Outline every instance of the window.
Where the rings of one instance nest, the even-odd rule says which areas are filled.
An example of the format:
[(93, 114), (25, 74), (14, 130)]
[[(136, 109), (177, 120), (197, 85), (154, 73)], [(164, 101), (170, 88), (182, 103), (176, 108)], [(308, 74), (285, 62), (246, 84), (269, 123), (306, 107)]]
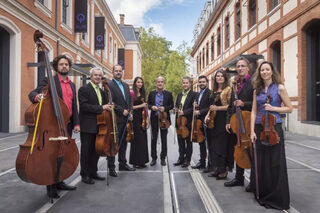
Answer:
[(201, 62), (202, 58), (201, 60), (202, 56), (201, 58), (201, 53), (200, 51), (199, 58), (200, 56), (199, 61), (199, 71), (200, 73), (202, 66), (201, 68), (202, 63)]
[(37, 1), (43, 5), (45, 5), (45, 1), (43, 0), (39, 0)]
[(206, 46), (206, 65), (208, 65), (209, 61), (209, 43), (207, 43)]
[(256, 0), (249, 0), (249, 28), (250, 28), (256, 24)]
[(115, 40), (114, 47), (114, 63), (117, 64), (118, 64), (117, 57), (117, 44)]
[(269, 1), (270, 5), (270, 11), (276, 7), (280, 4), (280, 0), (271, 0)]
[(62, 7), (62, 14), (61, 12), (62, 18), (61, 16), (62, 24), (64, 24), (66, 27), (67, 25), (70, 29), (72, 26), (72, 1), (70, 0), (62, 0), (61, 9)]
[(212, 35), (211, 40), (211, 61), (213, 61), (214, 57), (214, 35)]
[(200, 72), (200, 67), (199, 69), (200, 65), (199, 60), (199, 56), (197, 56), (197, 74), (201, 73)]
[(113, 50), (113, 41), (111, 40), (113, 40), (111, 36), (109, 38), (109, 63), (112, 64), (113, 64), (113, 60), (112, 62), (113, 58), (113, 54), (112, 56)]
[(106, 28), (105, 33), (105, 38), (104, 36), (105, 41), (105, 45), (103, 55), (104, 59), (107, 60), (108, 52), (108, 47), (107, 49), (108, 45), (108, 38), (107, 34), (108, 36), (107, 27), (105, 24), (105, 30)]
[(236, 21), (235, 26), (235, 40), (239, 39), (241, 36), (241, 10), (240, 3), (239, 1), (236, 5), (236, 18), (235, 23)]
[(217, 34), (217, 55), (218, 57), (221, 53), (221, 34), (220, 27), (218, 27)]
[(228, 15), (225, 19), (225, 49), (227, 49), (229, 47), (230, 43), (230, 28), (229, 19)]
[(87, 7), (87, 33), (82, 33), (81, 36), (82, 40), (86, 45), (87, 47), (89, 44), (89, 35), (90, 23), (89, 19), (90, 15), (90, 4), (88, 4)]
[(278, 72), (281, 74), (281, 43), (278, 39), (277, 41), (273, 42), (272, 46), (271, 44), (272, 60), (274, 65)]
[(202, 56), (202, 68), (206, 67), (205, 66), (205, 50), (203, 47)]
[(35, 0), (34, 3), (35, 7), (36, 7), (47, 16), (51, 18), (52, 16), (52, 0)]

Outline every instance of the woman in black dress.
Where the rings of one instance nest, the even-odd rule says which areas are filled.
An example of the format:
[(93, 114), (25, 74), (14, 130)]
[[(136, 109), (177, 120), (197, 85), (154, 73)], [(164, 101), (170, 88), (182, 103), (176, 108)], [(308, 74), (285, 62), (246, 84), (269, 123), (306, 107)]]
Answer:
[(230, 143), (230, 135), (226, 131), (225, 127), (226, 123), (226, 111), (228, 107), (231, 95), (231, 89), (228, 85), (228, 81), (225, 71), (219, 70), (215, 73), (214, 78), (213, 93), (210, 99), (210, 109), (205, 119), (206, 123), (209, 119), (209, 115), (210, 111), (216, 111), (216, 115), (214, 121), (214, 127), (212, 131), (208, 140), (210, 144), (210, 156), (212, 163), (213, 173), (208, 176), (211, 177), (216, 177), (217, 180), (221, 179), (225, 179), (227, 177), (228, 171), (232, 171), (233, 167), (233, 155), (232, 146)]
[[(142, 168), (146, 167), (145, 164), (149, 162), (148, 152), (147, 133), (147, 128), (149, 128), (149, 121), (146, 101), (146, 97), (145, 92), (143, 79), (140, 77), (135, 77), (133, 85), (133, 91), (131, 92), (133, 103), (133, 126), (134, 138), (131, 144), (129, 164), (133, 164), (135, 168)], [(145, 116), (145, 128), (142, 127), (143, 121), (143, 112)]]
[[(254, 90), (251, 117), (251, 141), (256, 145), (257, 167), (257, 173), (255, 170), (255, 166), (252, 166), (251, 185), (255, 194), (256, 198), (259, 203), (267, 208), (284, 209), (289, 209), (290, 200), (289, 191), (287, 171), (285, 152), (283, 131), (281, 123), (282, 123), (279, 113), (292, 113), (292, 106), (286, 89), (282, 83), (280, 75), (274, 68), (272, 63), (264, 61), (259, 66), (253, 77), (252, 83)], [(274, 127), (275, 130), (279, 137), (275, 145), (271, 145), (268, 140), (260, 140), (260, 136), (264, 128), (263, 127), (262, 118), (266, 113), (267, 110), (270, 114), (274, 115), (276, 121)], [(270, 102), (267, 103), (267, 96), (271, 97)]]

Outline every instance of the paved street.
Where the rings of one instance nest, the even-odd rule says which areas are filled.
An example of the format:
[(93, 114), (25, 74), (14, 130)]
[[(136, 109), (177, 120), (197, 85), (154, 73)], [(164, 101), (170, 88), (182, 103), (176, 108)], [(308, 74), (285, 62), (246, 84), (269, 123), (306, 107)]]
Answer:
[[(260, 207), (255, 200), (252, 193), (246, 193), (244, 187), (225, 188), (223, 184), (226, 180), (216, 180), (197, 170), (175, 167), (171, 164), (177, 160), (178, 146), (173, 140), (173, 127), (169, 129), (168, 144), (168, 153), (167, 166), (161, 167), (159, 159), (155, 167), (148, 166), (144, 169), (140, 169), (134, 172), (120, 172), (117, 178), (109, 177), (109, 187), (106, 181), (96, 181), (94, 185), (83, 184), (79, 175), (79, 168), (66, 182), (78, 187), (76, 191), (59, 193), (63, 196), (52, 204), (47, 197), (45, 187), (23, 182), (17, 176), (15, 170), (15, 161), (18, 150), (18, 145), (25, 142), (27, 134), (0, 134), (0, 209), (0, 213), (25, 212), (89, 212), (150, 213), (169, 213), (173, 212), (190, 213), (220, 212), (231, 213), (235, 212), (239, 213), (264, 212), (281, 212)], [(320, 138), (310, 137), (286, 133), (286, 146), (291, 202), (291, 208), (289, 212), (299, 212), (304, 213), (319, 212), (320, 206), (320, 182)], [(99, 171), (102, 176), (107, 176), (107, 163), (104, 157), (99, 160)], [(199, 157), (199, 144), (194, 144), (193, 164), (197, 162)], [(233, 179), (234, 173), (228, 175), (228, 180)], [(76, 135), (79, 148), (79, 135)], [(249, 170), (245, 175), (249, 177)], [(128, 146), (127, 155), (130, 148)]]

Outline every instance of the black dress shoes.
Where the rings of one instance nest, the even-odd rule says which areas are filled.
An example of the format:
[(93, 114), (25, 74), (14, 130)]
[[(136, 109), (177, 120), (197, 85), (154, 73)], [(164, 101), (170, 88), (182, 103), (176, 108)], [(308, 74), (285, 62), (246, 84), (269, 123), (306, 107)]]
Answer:
[(118, 175), (116, 171), (114, 170), (116, 169), (109, 169), (109, 175), (113, 177), (117, 177)]
[(205, 169), (205, 167), (206, 169), (205, 164), (198, 162), (196, 165), (191, 167), (193, 169)]
[(214, 172), (210, 174), (209, 173), (208, 177), (217, 177), (219, 174), (220, 173)]
[(165, 159), (161, 159), (161, 164), (162, 166), (166, 166), (166, 162)]
[(101, 176), (97, 174), (93, 176), (90, 178), (101, 181), (106, 180), (104, 179), (106, 178)]
[(82, 182), (86, 183), (87, 184), (94, 184), (94, 180), (91, 178), (87, 176), (83, 176), (82, 178)]
[(213, 171), (213, 169), (209, 167), (208, 167), (201, 172), (205, 173), (209, 173)]
[(56, 183), (56, 188), (59, 190), (67, 190), (68, 191), (75, 190), (77, 187), (69, 185), (65, 184), (67, 183), (61, 182), (57, 184)]
[(121, 164), (123, 165), (119, 165), (119, 171), (135, 171), (136, 169), (131, 167), (127, 164)]
[(187, 161), (185, 162), (180, 166), (183, 168), (185, 168), (189, 166), (190, 164), (191, 163)]
[(244, 186), (244, 181), (243, 180), (241, 181), (235, 178), (234, 179), (228, 182), (225, 182), (224, 185), (226, 187), (243, 186)]
[(220, 180), (228, 178), (227, 177), (228, 173), (226, 170), (226, 172), (218, 174), (216, 177), (216, 180)]
[(152, 159), (151, 164), (150, 162), (150, 166), (154, 166), (156, 163), (156, 159)]
[(183, 164), (185, 162), (181, 160), (179, 160), (175, 163), (173, 163), (174, 166), (178, 166)]
[(250, 183), (245, 189), (246, 192), (253, 192), (251, 185)]

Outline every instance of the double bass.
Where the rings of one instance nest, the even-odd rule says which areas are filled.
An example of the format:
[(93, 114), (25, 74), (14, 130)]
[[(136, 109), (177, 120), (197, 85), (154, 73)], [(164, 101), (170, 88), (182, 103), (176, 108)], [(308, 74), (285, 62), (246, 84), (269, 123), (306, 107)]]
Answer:
[(107, 80), (103, 80), (102, 85), (105, 91), (108, 95), (108, 104), (112, 104), (112, 108), (111, 111), (105, 110), (104, 109), (102, 113), (98, 115), (97, 116), (97, 124), (99, 129), (96, 137), (95, 148), (96, 151), (99, 156), (103, 156), (114, 157), (118, 152), (118, 145), (119, 141), (118, 136), (118, 131), (117, 126), (116, 117), (113, 105), (111, 92), (109, 88)]
[(202, 129), (203, 128), (202, 121), (199, 119), (197, 117), (194, 112), (198, 109), (198, 107), (196, 101), (197, 100), (194, 100), (193, 107), (192, 125), (191, 132), (191, 136), (190, 140), (191, 142), (195, 142), (199, 143), (204, 141), (205, 138), (204, 133)]
[[(236, 113), (235, 113), (231, 116), (230, 123), (232, 131), (237, 134), (237, 144), (235, 145), (234, 158), (238, 166), (244, 169), (248, 169), (251, 168), (252, 145), (250, 138), (250, 130), (251, 112), (247, 111), (242, 111), (239, 106), (236, 106)], [(237, 81), (233, 81), (233, 89), (235, 100), (238, 100), (237, 91)]]
[(66, 105), (57, 93), (55, 82), (52, 75), (50, 63), (48, 56), (48, 50), (41, 40), (43, 34), (37, 30), (34, 34), (34, 40), (38, 48), (38, 51), (43, 54), (48, 80), (48, 85), (43, 90), (44, 98), (41, 98), (41, 102), (30, 105), (25, 113), (25, 121), (29, 129), (28, 137), (25, 143), (21, 145), (16, 160), (16, 172), (21, 179), (26, 182), (31, 182), (40, 185), (51, 185), (63, 181), (72, 175), (78, 166), (79, 160), (79, 152), (74, 139), (72, 139), (68, 134), (67, 125), (70, 121), (70, 116), (69, 111)]
[[(264, 128), (260, 135), (260, 138), (261, 144), (269, 146), (273, 146), (279, 143), (280, 139), (278, 133), (275, 131), (274, 126), (276, 123), (276, 118), (273, 114), (268, 111), (266, 111), (264, 115), (263, 115), (261, 119), (261, 123)], [(268, 94), (267, 97), (267, 104), (269, 104), (272, 102), (272, 98), (270, 94)]]

